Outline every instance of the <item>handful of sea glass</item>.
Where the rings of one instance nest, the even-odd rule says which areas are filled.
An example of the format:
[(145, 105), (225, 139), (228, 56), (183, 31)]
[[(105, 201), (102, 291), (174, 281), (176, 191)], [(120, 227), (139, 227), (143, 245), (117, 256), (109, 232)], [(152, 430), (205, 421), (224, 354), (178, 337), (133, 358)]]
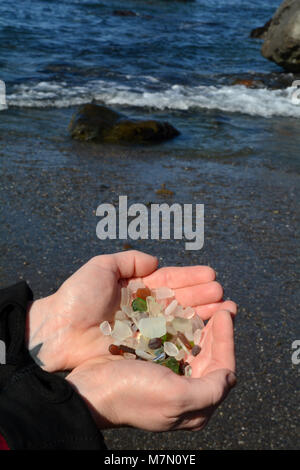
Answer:
[(106, 321), (100, 323), (100, 329), (103, 334), (112, 338), (112, 343), (109, 347), (109, 352), (114, 355), (121, 355), (126, 359), (150, 361), (167, 367), (179, 375), (191, 376), (192, 368), (187, 359), (199, 354), (201, 350), (199, 345), (204, 324), (193, 308), (189, 307), (185, 308), (178, 304), (173, 291), (166, 287), (150, 289), (140, 280), (131, 280), (127, 287), (121, 288), (121, 299), (120, 308), (116, 313), (113, 325)]

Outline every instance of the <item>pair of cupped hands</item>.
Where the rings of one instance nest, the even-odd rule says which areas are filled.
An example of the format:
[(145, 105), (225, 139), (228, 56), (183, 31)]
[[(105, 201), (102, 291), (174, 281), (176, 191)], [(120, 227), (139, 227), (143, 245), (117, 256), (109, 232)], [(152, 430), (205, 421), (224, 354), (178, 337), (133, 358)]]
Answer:
[[(215, 279), (215, 271), (207, 266), (173, 267), (158, 268), (158, 258), (135, 250), (124, 252), (94, 257), (63, 283), (56, 293), (33, 302), (28, 309), (26, 341), (29, 349), (39, 350), (38, 358), (44, 369), (50, 372), (67, 370), (71, 371), (66, 378), (86, 402), (100, 429), (125, 426), (132, 426), (151, 431), (200, 430), (206, 425), (213, 412), (236, 383), (233, 329), (233, 318), (238, 310), (236, 304), (230, 300), (223, 301), (223, 289)], [(125, 359), (121, 356), (113, 356), (107, 351), (112, 339), (102, 335), (98, 324), (104, 321), (112, 321), (120, 303), (121, 288), (134, 278), (141, 278), (146, 286), (153, 288), (166, 286), (174, 290), (176, 299), (182, 306), (192, 306), (203, 320), (208, 320), (202, 334), (201, 351), (192, 361), (192, 377), (179, 376), (166, 367), (144, 361)]]

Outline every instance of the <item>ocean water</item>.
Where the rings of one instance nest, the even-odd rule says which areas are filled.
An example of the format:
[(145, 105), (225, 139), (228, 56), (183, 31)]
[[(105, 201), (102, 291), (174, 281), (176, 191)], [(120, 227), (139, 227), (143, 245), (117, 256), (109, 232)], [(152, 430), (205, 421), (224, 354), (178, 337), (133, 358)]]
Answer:
[[(9, 111), (0, 114), (1, 126), (15, 129), (22, 126), (22, 111), (26, 110), (26, 118), (46, 116), (51, 123), (51, 109), (61, 109), (60, 120), (65, 121), (64, 132), (71, 114), (78, 105), (93, 101), (113, 107), (136, 117), (155, 117), (168, 120), (181, 131), (181, 136), (163, 146), (172, 149), (177, 148), (217, 157), (236, 155), (251, 164), (265, 163), (281, 167), (283, 158), (286, 171), (299, 171), (298, 161), (300, 105), (292, 103), (293, 75), (285, 73), (275, 64), (264, 59), (260, 53), (261, 41), (248, 38), (251, 29), (264, 24), (280, 4), (280, 0), (254, 0), (247, 2), (236, 0), (197, 0), (193, 1), (159, 0), (143, 1), (139, 0), (117, 1), (83, 0), (17, 0), (13, 2), (2, 0), (0, 4), (0, 78), (6, 82)], [(236, 78), (260, 79), (260, 88), (254, 89), (232, 85)], [(115, 10), (132, 10), (133, 16), (118, 16)]]

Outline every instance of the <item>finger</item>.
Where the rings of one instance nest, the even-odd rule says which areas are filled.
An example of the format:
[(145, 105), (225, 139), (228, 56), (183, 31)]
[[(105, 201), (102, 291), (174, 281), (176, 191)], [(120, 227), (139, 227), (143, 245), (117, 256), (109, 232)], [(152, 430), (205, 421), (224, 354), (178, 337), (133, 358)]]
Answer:
[(221, 285), (215, 281), (210, 282), (184, 288), (180, 288), (175, 290), (175, 296), (177, 301), (184, 307), (190, 306), (195, 307), (202, 305), (219, 302), (222, 298), (223, 294), (223, 290)]
[(229, 311), (221, 310), (215, 314), (213, 318), (212, 333), (212, 360), (219, 364), (222, 364), (224, 368), (227, 368), (235, 372), (234, 337), (233, 322)]
[(234, 373), (228, 369), (219, 369), (209, 373), (203, 377), (198, 379), (188, 379), (189, 382), (187, 386), (186, 394), (185, 411), (195, 411), (217, 406), (225, 399), (229, 392), (236, 384), (236, 378)]
[(235, 371), (234, 337), (233, 332), (233, 323), (230, 312), (222, 310), (215, 313), (208, 322), (203, 330), (200, 343), (201, 351), (199, 355), (194, 358), (189, 358), (192, 362), (193, 377), (201, 377), (215, 370), (223, 368), (229, 369)]
[(144, 279), (145, 284), (150, 288), (155, 288), (159, 287), (164, 286), (174, 289), (197, 285), (197, 284), (206, 283), (215, 280), (215, 271), (211, 268), (207, 266), (188, 266), (186, 267), (168, 267), (162, 268), (153, 273), (145, 278)]
[(210, 318), (219, 310), (227, 310), (231, 312), (234, 316), (237, 314), (237, 304), (230, 300), (226, 300), (228, 301), (221, 301), (216, 303), (212, 303), (205, 305), (196, 306), (195, 309), (196, 313), (204, 320), (208, 320)]
[(120, 252), (109, 255), (103, 255), (96, 258), (100, 264), (114, 270), (116, 273), (119, 279), (124, 278), (141, 277), (146, 276), (153, 272), (157, 268), (158, 262), (157, 258), (151, 255), (135, 250), (131, 250), (124, 252)]

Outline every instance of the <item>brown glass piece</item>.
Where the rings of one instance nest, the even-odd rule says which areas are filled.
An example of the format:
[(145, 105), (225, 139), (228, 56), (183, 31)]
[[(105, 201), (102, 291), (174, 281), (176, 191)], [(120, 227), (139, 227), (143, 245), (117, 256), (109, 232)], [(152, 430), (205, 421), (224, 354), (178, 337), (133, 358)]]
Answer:
[(146, 288), (139, 288), (136, 292), (136, 297), (140, 298), (144, 300), (149, 296), (151, 296), (151, 292), (149, 288), (145, 287)]
[(148, 347), (153, 350), (158, 349), (162, 346), (162, 340), (159, 338), (153, 338), (149, 340)]
[(125, 352), (135, 354), (135, 350), (134, 349), (124, 345), (116, 346), (118, 345), (111, 344), (109, 347), (109, 352), (113, 355), (123, 355)]
[(184, 361), (183, 358), (179, 363), (179, 369), (180, 375), (185, 375), (185, 367), (189, 365), (189, 363)]
[(177, 336), (182, 342), (187, 349), (191, 350), (192, 348), (192, 347), (190, 343), (186, 337), (182, 332), (179, 332), (178, 331)]
[(197, 356), (200, 352), (201, 350), (200, 346), (196, 345), (194, 345), (192, 349), (192, 354), (193, 356)]

